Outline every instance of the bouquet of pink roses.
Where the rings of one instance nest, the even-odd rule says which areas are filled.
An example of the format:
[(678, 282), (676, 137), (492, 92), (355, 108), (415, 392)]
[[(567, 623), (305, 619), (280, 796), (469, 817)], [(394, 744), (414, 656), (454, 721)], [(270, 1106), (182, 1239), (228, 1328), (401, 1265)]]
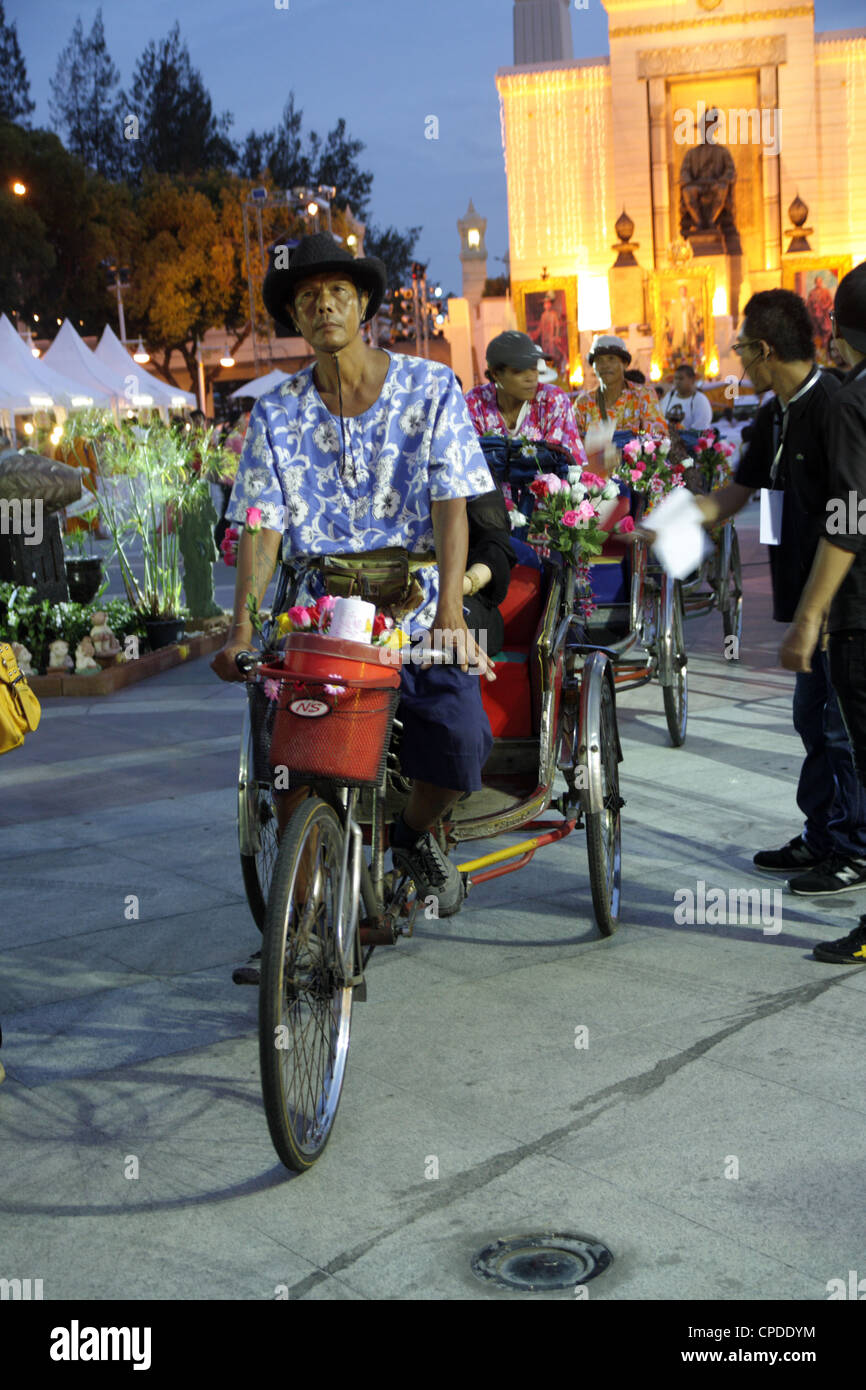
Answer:
[(571, 559), (601, 554), (606, 535), (599, 528), (598, 510), (591, 499), (587, 487), (579, 481), (571, 482), (562, 480), (552, 473), (540, 476), (528, 485), (536, 501), (530, 524), (531, 537), (541, 539), (544, 544)]
[(583, 479), (590, 478), (602, 488), (594, 492), (599, 499), (605, 487), (604, 480), (572, 467), (565, 482), (553, 474), (541, 475), (528, 485), (536, 501), (530, 523), (530, 540), (540, 541), (548, 548), (558, 551), (573, 565), (575, 576), (575, 596), (577, 612), (587, 619), (596, 608), (591, 591), (589, 559), (600, 554), (607, 536), (600, 528), (598, 508), (593, 499), (593, 492)]
[(722, 439), (717, 430), (710, 428), (698, 438), (694, 461), (709, 492), (728, 483), (732, 477), (732, 469), (730, 459), (735, 452), (735, 446), (729, 442)]
[(633, 490), (646, 493), (648, 501), (647, 510), (675, 487), (683, 486), (685, 470), (693, 461), (688, 459), (675, 463), (669, 463), (671, 440), (666, 437), (657, 439), (649, 435), (641, 435), (625, 444), (622, 451), (623, 465), (619, 475)]

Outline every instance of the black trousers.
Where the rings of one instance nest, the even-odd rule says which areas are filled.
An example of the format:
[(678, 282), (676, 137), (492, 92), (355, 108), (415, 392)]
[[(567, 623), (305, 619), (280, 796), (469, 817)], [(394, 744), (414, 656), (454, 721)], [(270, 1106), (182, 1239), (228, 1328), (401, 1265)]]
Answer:
[(866, 628), (831, 634), (828, 649), (831, 680), (848, 734), (854, 763), (861, 784), (866, 785)]

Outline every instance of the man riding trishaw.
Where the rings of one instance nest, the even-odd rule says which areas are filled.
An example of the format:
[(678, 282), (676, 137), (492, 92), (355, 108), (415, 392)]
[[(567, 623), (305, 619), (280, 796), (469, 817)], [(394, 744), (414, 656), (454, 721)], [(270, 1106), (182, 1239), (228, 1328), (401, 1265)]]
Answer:
[[(419, 897), (436, 897), (440, 917), (459, 912), (464, 892), (461, 877), (441, 851), (432, 830), (462, 794), (481, 789), (481, 770), (493, 744), (478, 677), (496, 679), (491, 664), (468, 632), (463, 608), (468, 540), (467, 500), (490, 492), (494, 486), (453, 371), (441, 364), (368, 346), (359, 331), (378, 309), (386, 289), (386, 269), (378, 258), (354, 258), (328, 234), (304, 237), (289, 258), (287, 246), (275, 245), (263, 287), (264, 304), (278, 324), (306, 338), (316, 360), (257, 401), (252, 414), (227, 516), (238, 525), (246, 522), (249, 508), (258, 508), (263, 529), (255, 535), (246, 526), (240, 538), (233, 623), (226, 642), (211, 664), (224, 681), (243, 680), (235, 658), (253, 642), (248, 597), (261, 604), (280, 557), (301, 573), (294, 604), (314, 603), (326, 590), (325, 557), (342, 556), (349, 565), (392, 546), (408, 552), (411, 587), (393, 614), (415, 640), (427, 632), (449, 661), (406, 662), (401, 669), (401, 768), (413, 784), (407, 805), (391, 826), (390, 843), (396, 867), (414, 881)], [(308, 787), (275, 794), (276, 813), (282, 831)], [(246, 968), (234, 973), (237, 983), (258, 983), (257, 952)]]

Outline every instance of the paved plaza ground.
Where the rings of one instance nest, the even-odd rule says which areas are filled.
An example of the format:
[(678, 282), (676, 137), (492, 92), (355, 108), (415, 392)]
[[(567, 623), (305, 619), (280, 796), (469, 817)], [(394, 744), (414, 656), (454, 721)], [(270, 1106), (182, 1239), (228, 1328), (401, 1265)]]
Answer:
[[(0, 766), (0, 1002), (7, 1081), (0, 1090), (0, 1277), (42, 1278), (45, 1299), (201, 1299), (508, 1299), (471, 1275), (471, 1254), (496, 1237), (544, 1229), (594, 1235), (613, 1251), (614, 1265), (590, 1285), (590, 1300), (826, 1300), (828, 1280), (865, 1271), (863, 969), (815, 963), (812, 943), (842, 935), (866, 909), (866, 892), (823, 901), (783, 896), (781, 931), (765, 934), (760, 924), (690, 925), (674, 921), (674, 892), (685, 887), (783, 888), (783, 881), (751, 873), (753, 852), (783, 843), (800, 828), (794, 793), (802, 750), (790, 724), (793, 677), (775, 665), (780, 629), (771, 622), (767, 568), (752, 507), (741, 521), (747, 587), (742, 661), (724, 662), (719, 615), (689, 621), (689, 731), (684, 748), (669, 747), (658, 686), (625, 693), (618, 702), (623, 748), (623, 904), (619, 932), (603, 941), (592, 920), (583, 834), (541, 850), (527, 869), (478, 887), (456, 919), (420, 923), (413, 939), (372, 957), (366, 1002), (356, 1005), (345, 1091), (330, 1147), (311, 1173), (293, 1179), (275, 1158), (265, 1123), (258, 1077), (255, 990), (233, 986), (230, 971), (255, 943), (236, 856), (235, 778), (244, 693), (215, 679), (205, 659), (100, 700), (45, 700), (41, 730)], [(139, 920), (124, 917), (129, 894), (139, 899)]]

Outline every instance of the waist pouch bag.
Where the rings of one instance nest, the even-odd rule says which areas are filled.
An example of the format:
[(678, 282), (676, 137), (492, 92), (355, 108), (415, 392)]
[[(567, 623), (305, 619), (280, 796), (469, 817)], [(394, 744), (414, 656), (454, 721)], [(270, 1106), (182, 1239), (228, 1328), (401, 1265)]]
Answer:
[(0, 755), (12, 750), (23, 744), (26, 733), (37, 729), (41, 718), (41, 706), (20, 671), (14, 652), (9, 644), (0, 642)]
[(423, 601), (423, 591), (410, 572), (421, 563), (435, 563), (435, 559), (426, 557), (411, 558), (403, 547), (388, 547), (361, 554), (329, 555), (316, 558), (316, 566), (320, 569), (327, 594), (340, 597), (358, 597), (381, 608), (390, 608), (395, 615), (411, 611)]

